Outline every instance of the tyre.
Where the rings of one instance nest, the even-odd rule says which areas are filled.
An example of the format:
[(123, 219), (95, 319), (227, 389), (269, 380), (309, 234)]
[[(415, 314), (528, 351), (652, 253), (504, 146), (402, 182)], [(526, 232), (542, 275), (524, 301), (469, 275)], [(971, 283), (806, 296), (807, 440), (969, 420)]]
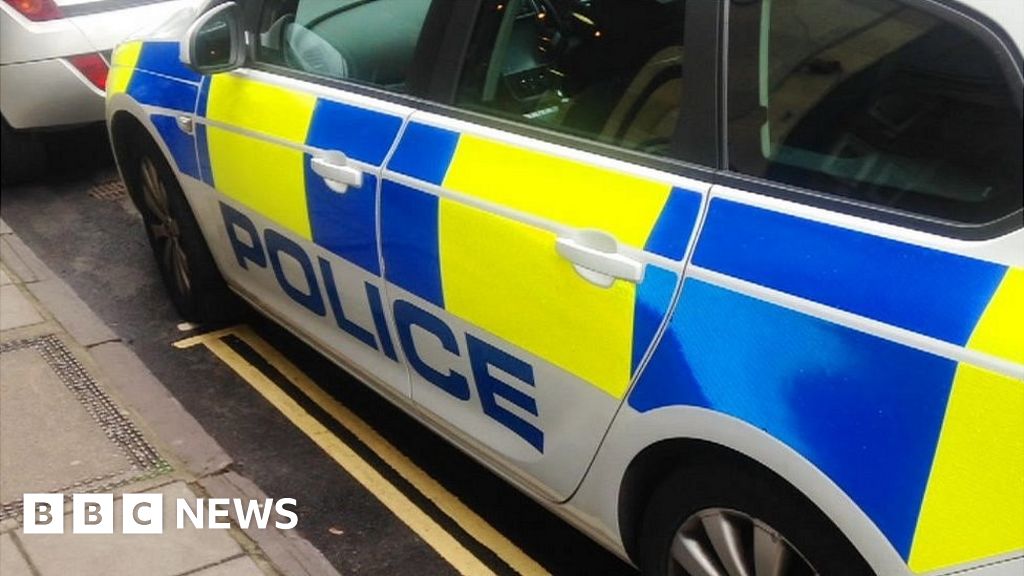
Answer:
[(705, 466), (691, 465), (678, 468), (654, 492), (643, 517), (637, 551), (641, 571), (647, 576), (742, 576), (869, 575), (873, 573), (861, 556), (821, 511), (780, 477), (754, 463), (738, 459)]
[(40, 176), (45, 166), (46, 156), (46, 149), (42, 141), (36, 135), (15, 131), (4, 119), (0, 125), (0, 180), (7, 184), (14, 184), (26, 182)]
[(166, 289), (178, 313), (187, 321), (201, 323), (220, 323), (236, 319), (241, 309), (239, 300), (228, 288), (216, 265), (194, 216), (168, 163), (152, 140), (141, 139), (124, 164), (126, 180), (134, 203), (142, 215), (146, 232)]

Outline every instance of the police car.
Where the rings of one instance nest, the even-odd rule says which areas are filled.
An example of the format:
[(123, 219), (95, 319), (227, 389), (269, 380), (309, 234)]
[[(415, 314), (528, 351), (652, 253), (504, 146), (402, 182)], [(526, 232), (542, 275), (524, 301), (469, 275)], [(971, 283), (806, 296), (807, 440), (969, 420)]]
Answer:
[(170, 24), (157, 36), (118, 47), (108, 82), (107, 120), (119, 167), (141, 214), (170, 295), (183, 317), (199, 321), (223, 318), (235, 293), (274, 318), (430, 427), (647, 574), (737, 575), (818, 574), (1020, 574), (1024, 567), (1024, 238), (1022, 218), (1022, 12), (1018, 3), (980, 0), (239, 0), (206, 5), (185, 25)]

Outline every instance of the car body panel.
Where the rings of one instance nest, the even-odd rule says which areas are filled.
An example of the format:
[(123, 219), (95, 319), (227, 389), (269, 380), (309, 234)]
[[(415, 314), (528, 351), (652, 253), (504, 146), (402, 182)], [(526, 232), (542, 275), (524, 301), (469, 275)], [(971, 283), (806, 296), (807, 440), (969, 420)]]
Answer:
[[(791, 446), (821, 469), (864, 510), (916, 573), (1016, 551), (1024, 528), (1023, 489), (1016, 480), (1024, 471), (1024, 387), (1024, 334), (1016, 320), (1024, 316), (1024, 272), (1019, 249), (1009, 266), (917, 244), (899, 227), (867, 233), (859, 221), (820, 210), (811, 218), (794, 216), (788, 202), (766, 200), (742, 191), (716, 188), (673, 320), (628, 400), (631, 408), (644, 412), (675, 405), (706, 407), (744, 420)], [(988, 403), (988, 416), (981, 418), (977, 407)], [(957, 244), (931, 238), (929, 244)]]
[[(71, 125), (96, 121), (103, 117), (104, 107), (103, 93), (96, 88), (66, 61), (62, 59), (50, 59), (38, 61), (0, 66), (0, 98), (4, 103), (3, 116), (13, 128), (18, 129), (48, 126)], [(37, 98), (36, 91), (42, 91), (52, 96), (44, 99)], [(25, 87), (31, 87), (30, 93), (26, 93)]]
[[(418, 109), (415, 99), (387, 99), (249, 69), (198, 79), (176, 70), (172, 46), (124, 45), (115, 54), (107, 117), (124, 111), (139, 117), (171, 159), (221, 269), (232, 286), (422, 421), (625, 559), (619, 523), (620, 486), (630, 463), (650, 445), (679, 438), (703, 440), (733, 449), (775, 471), (825, 512), (879, 574), (1010, 573), (1024, 562), (1024, 484), (1024, 330), (1024, 229), (979, 242), (950, 238), (738, 189), (704, 183), (545, 141)], [(636, 287), (617, 285), (593, 302), (576, 292), (582, 277), (555, 254), (555, 239), (585, 229), (612, 231), (621, 253), (646, 264), (645, 279)], [(312, 156), (342, 152), (365, 173), (364, 187), (337, 194), (309, 170)], [(472, 241), (480, 235), (509, 238), (517, 250)], [(639, 190), (639, 201), (628, 205), (615, 196), (622, 189)], [(279, 262), (270, 262), (267, 238), (275, 236)], [(586, 195), (610, 183), (603, 204)], [(195, 121), (194, 135), (181, 131), (179, 117)], [(557, 331), (559, 338), (543, 342), (541, 329)]]
[[(214, 253), (229, 282), (244, 288), (277, 314), (301, 318), (304, 332), (344, 354), (348, 360), (404, 398), (408, 396), (408, 378), (393, 340), (394, 329), (382, 309), (384, 288), (380, 273), (376, 217), (380, 168), (409, 110), (303, 84), (282, 86), (269, 75), (248, 71), (214, 76), (202, 85), (195, 115), (198, 163), (203, 189), (249, 217), (264, 219), (268, 224), (262, 228), (271, 266), (262, 259), (246, 261), (237, 249), (237, 225), (244, 220), (203, 222), (204, 230), (230, 240), (214, 248)], [(357, 166), (364, 174), (363, 184), (340, 193), (329, 189), (323, 179), (311, 173), (311, 159), (334, 153)], [(316, 251), (317, 258), (280, 258), (270, 244), (271, 237), (275, 243), (286, 242), (289, 250)], [(288, 270), (298, 263), (302, 270)]]
[[(507, 409), (487, 401), (487, 394), (438, 392), (445, 385), (426, 367), (412, 366), (413, 397), (418, 407), (460, 429), (462, 435), (504, 456), (514, 469), (545, 486), (560, 501), (573, 493), (670, 308), (703, 199), (709, 185), (521, 137), (423, 113), (414, 115), (387, 167), (381, 209), (385, 277), (390, 285), (429, 301), (447, 321), (464, 323), (499, 341), (527, 363), (518, 370), (504, 367), (513, 378), (502, 383)], [(596, 287), (555, 252), (556, 241), (584, 230), (599, 230), (615, 238), (620, 252), (645, 264), (645, 278), (637, 285), (619, 281), (609, 288)], [(478, 398), (484, 410), (465, 410), (464, 403)], [(475, 384), (488, 379), (479, 367)], [(522, 438), (535, 449), (523, 450)], [(444, 366), (443, 353), (435, 357)]]
[(71, 56), (94, 53), (105, 54), (147, 23), (164, 21), (190, 4), (187, 0), (165, 0), (142, 5), (102, 0), (96, 6), (97, 12), (40, 22), (29, 21), (6, 3), (0, 3), (0, 74), (3, 78), (2, 107), (3, 116), (13, 128), (22, 129), (62, 126), (102, 121), (104, 109), (104, 91), (96, 87), (65, 60)]
[(966, 0), (956, 3), (949, 3), (953, 9), (963, 6), (985, 17), (989, 20), (988, 24), (999, 28), (1016, 47), (1018, 51), (1024, 52), (1024, 15), (1014, 3), (1000, 0)]

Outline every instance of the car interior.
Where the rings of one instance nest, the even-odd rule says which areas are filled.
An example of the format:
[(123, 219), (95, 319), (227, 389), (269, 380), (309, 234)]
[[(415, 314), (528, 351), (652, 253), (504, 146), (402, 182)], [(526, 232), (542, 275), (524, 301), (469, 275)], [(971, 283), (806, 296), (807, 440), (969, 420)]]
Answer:
[[(482, 4), (457, 94), (458, 105), (646, 152), (666, 154), (678, 119), (682, 82), (684, 0), (488, 0)], [(262, 16), (260, 47), (262, 59), (321, 76), (350, 80), (403, 92), (432, 0), (283, 0), (268, 4)]]
[(352, 80), (398, 91), (402, 91), (431, 0), (286, 0), (271, 6), (264, 14), (260, 45), (264, 55), (276, 63), (321, 76)]
[(513, 0), (486, 3), (471, 45), (458, 96), (459, 104), (609, 143), (652, 153), (666, 153), (678, 118), (682, 84), (684, 0)]
[(759, 106), (748, 108), (746, 121), (732, 111), (731, 121), (747, 128), (731, 131), (730, 162), (735, 169), (811, 189), (822, 190), (883, 205), (931, 213), (956, 220), (970, 220), (990, 212), (994, 204), (1013, 201), (1021, 186), (1019, 164), (1021, 149), (1019, 114), (1002, 71), (983, 44), (953, 25), (925, 12), (900, 6), (886, 0), (865, 0), (857, 2), (773, 0), (771, 17), (759, 20), (763, 54), (758, 57)]
[[(879, 204), (965, 221), (982, 218), (1000, 204), (1019, 202), (1021, 141), (1018, 107), (1000, 69), (981, 42), (934, 15), (887, 0), (766, 0), (735, 3), (730, 13), (730, 29), (735, 41), (730, 56), (729, 149), (731, 170)], [(669, 155), (679, 116), (683, 87), (685, 0), (487, 0), (482, 2), (454, 98), (460, 107), (651, 154)], [(351, 80), (402, 92), (411, 74), (431, 0), (279, 0), (264, 9), (260, 48), (267, 60), (322, 76)], [(746, 101), (731, 95), (746, 90)], [(745, 65), (750, 72), (736, 74)]]

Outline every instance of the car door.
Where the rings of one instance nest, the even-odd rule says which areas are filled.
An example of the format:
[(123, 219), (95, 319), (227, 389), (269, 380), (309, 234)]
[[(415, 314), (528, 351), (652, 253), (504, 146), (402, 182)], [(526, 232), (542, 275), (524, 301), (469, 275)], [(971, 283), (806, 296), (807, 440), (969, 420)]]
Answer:
[(854, 502), (889, 544), (876, 557), (896, 558), (915, 573), (945, 573), (1020, 555), (1024, 545), (1024, 388), (1024, 232), (1022, 228), (1021, 69), (990, 27), (943, 6), (896, 0), (734, 0), (729, 4), (728, 87), (728, 167), (714, 187), (677, 310), (642, 378), (630, 394), (629, 405), (641, 414), (690, 406), (723, 413), (771, 435), (807, 459)]
[[(671, 308), (708, 185), (701, 172), (672, 161), (684, 75), (682, 55), (685, 2), (650, 2), (641, 17), (623, 23), (615, 15), (630, 12), (632, 2), (594, 1), (582, 20), (555, 11), (553, 3), (528, 1), (482, 2), (452, 107), (414, 114), (385, 170), (381, 194), (381, 240), (388, 295), (394, 309), (397, 335), (410, 364), (413, 399), (424, 415), (446, 428), (496, 467), (556, 499), (566, 499), (576, 487)], [(654, 38), (614, 67), (602, 68), (602, 58), (645, 36)], [(538, 49), (556, 32), (576, 46), (551, 59)]]
[[(385, 313), (376, 217), (381, 168), (411, 109), (378, 96), (405, 90), (404, 77), (416, 51), (429, 0), (383, 0), (338, 5), (315, 1), (283, 2), (268, 0), (253, 10), (255, 47), (249, 67), (203, 78), (196, 115), (201, 180), (216, 193), (214, 253), (229, 283), (264, 309), (324, 349), (403, 396), (409, 396), (407, 375), (392, 339), (393, 330)], [(351, 87), (367, 87), (359, 95)]]

